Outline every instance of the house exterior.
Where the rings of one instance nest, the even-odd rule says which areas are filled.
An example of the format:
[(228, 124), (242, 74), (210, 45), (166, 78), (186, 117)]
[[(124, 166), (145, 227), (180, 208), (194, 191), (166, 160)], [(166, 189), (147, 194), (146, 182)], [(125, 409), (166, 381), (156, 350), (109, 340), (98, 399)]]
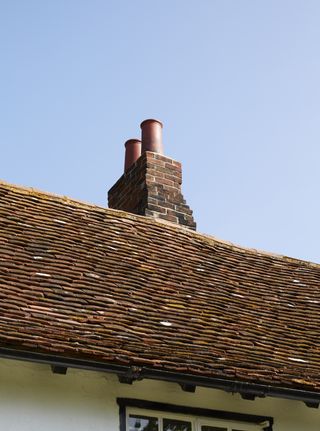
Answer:
[(149, 119), (142, 124), (142, 141), (130, 140), (126, 146), (125, 173), (109, 191), (109, 210), (70, 199), (4, 183), (0, 183), (0, 382), (1, 429), (20, 431), (56, 430), (185, 431), (315, 431), (320, 429), (319, 403), (320, 399), (320, 265), (239, 247), (196, 232), (193, 216), (181, 193), (181, 165), (162, 154), (161, 123)]

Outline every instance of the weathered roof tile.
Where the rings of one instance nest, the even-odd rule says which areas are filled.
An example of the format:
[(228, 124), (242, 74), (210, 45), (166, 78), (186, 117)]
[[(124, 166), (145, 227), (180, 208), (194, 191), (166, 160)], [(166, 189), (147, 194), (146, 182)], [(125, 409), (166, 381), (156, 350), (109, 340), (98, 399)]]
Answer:
[(118, 211), (105, 209), (71, 200), (2, 183), (0, 189), (0, 345), (13, 348), (111, 362), (118, 364), (140, 365), (203, 376), (220, 377), (287, 387), (320, 390), (320, 265), (241, 248), (179, 227), (166, 225), (147, 218)]

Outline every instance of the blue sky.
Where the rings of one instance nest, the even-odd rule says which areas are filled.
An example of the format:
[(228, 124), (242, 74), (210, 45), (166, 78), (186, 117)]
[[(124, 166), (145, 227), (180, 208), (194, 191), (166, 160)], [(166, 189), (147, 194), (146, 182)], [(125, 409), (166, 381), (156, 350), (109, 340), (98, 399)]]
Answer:
[(320, 2), (310, 0), (232, 0), (100, 0), (11, 0), (0, 2), (0, 108), (1, 178), (6, 181), (60, 194), (106, 206), (106, 192), (123, 172), (124, 141), (140, 135), (139, 123), (146, 118), (159, 118), (164, 124), (165, 155), (183, 162), (183, 193), (192, 208), (200, 231), (241, 245), (320, 262), (319, 204), (320, 112)]

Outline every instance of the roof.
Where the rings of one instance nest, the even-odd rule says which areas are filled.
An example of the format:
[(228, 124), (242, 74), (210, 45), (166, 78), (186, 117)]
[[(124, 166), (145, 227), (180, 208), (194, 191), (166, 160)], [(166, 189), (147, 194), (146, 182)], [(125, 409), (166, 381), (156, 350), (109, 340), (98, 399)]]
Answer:
[(175, 226), (164, 224), (148, 218), (86, 204), (65, 198), (1, 183), (0, 188), (0, 347), (81, 359), (88, 358), (106, 363), (135, 366), (210, 378), (219, 378), (320, 392), (320, 265), (243, 248)]

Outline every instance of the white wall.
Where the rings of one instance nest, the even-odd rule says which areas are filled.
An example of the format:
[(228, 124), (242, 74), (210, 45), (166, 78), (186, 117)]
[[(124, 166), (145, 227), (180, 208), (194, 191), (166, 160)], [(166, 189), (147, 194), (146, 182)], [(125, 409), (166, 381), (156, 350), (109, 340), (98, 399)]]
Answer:
[(259, 399), (252, 401), (242, 400), (240, 396), (228, 394), (224, 392), (211, 389), (197, 388), (196, 393), (186, 393), (176, 384), (146, 380), (129, 385), (120, 384), (115, 375), (69, 369), (66, 375), (52, 374), (50, 366), (0, 359), (0, 430), (11, 431), (90, 431), (119, 431), (119, 410), (116, 401), (116, 397), (127, 397), (204, 408), (216, 409), (260, 415), (273, 416), (275, 420), (274, 431), (320, 431), (320, 410), (307, 408), (302, 402), (289, 401), (271, 398)]

